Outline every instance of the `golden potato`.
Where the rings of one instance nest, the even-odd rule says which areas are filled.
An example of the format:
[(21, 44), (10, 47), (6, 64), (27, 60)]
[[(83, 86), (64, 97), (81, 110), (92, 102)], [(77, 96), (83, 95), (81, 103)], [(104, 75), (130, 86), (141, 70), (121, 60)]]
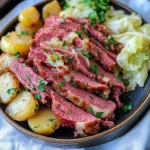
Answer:
[(1, 42), (1, 49), (2, 51), (7, 53), (9, 54), (13, 54), (13, 55), (17, 53), (20, 53), (22, 55), (27, 55), (29, 51), (29, 49), (32, 44), (33, 39), (32, 38), (32, 37), (28, 35), (27, 36), (25, 32), (18, 32), (12, 31), (14, 32), (9, 32), (7, 35), (2, 37)]
[(14, 120), (20, 121), (24, 121), (28, 119), (36, 114), (39, 107), (39, 103), (30, 92), (24, 91), (20, 93), (12, 102), (7, 105), (9, 106), (7, 106), (5, 111), (8, 116)]
[(43, 26), (43, 24), (42, 20), (39, 20), (38, 23), (33, 26), (28, 27), (23, 25), (24, 24), (18, 23), (17, 26), (15, 28), (16, 31), (19, 32), (27, 32), (28, 34), (29, 35), (33, 37), (34, 37), (35, 34), (38, 30), (39, 29)]
[(60, 5), (57, 0), (55, 0), (45, 5), (42, 9), (42, 16), (44, 22), (48, 16), (51, 15), (59, 15), (59, 14), (62, 10)]
[(19, 22), (23, 24), (24, 25), (30, 27), (28, 26), (33, 26), (34, 25), (38, 23), (36, 22), (38, 22), (40, 17), (40, 13), (38, 11), (35, 7), (31, 6), (31, 7), (24, 9), (19, 15), (19, 19), (18, 17)]
[(3, 74), (0, 76), (0, 100), (1, 102), (6, 104), (12, 101), (13, 99), (17, 94), (17, 92), (19, 88), (19, 82), (18, 80), (13, 73), (8, 72)]
[(31, 118), (28, 119), (28, 123), (30, 128), (36, 133), (43, 135), (48, 135), (54, 133), (56, 129), (58, 129), (60, 126), (60, 121), (54, 114), (51, 109), (52, 108), (44, 107), (42, 108), (40, 108), (37, 113), (36, 115)]
[(4, 53), (3, 52), (1, 56), (0, 54), (0, 75), (5, 72), (11, 71), (10, 70), (10, 66), (12, 62), (12, 61), (16, 58), (11, 55)]

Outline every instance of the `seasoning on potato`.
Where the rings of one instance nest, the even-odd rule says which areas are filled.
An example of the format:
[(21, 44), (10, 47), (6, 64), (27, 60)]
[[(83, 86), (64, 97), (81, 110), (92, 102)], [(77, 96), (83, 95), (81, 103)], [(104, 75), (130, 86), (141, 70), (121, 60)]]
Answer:
[(10, 54), (15, 55), (13, 54), (20, 53), (23, 57), (23, 55), (27, 55), (29, 51), (29, 49), (32, 44), (33, 39), (32, 38), (29, 34), (28, 36), (28, 32), (18, 32), (12, 31), (14, 32), (10, 32), (6, 35), (2, 37), (1, 42), (1, 49), (2, 51), (7, 53)]
[(5, 111), (8, 116), (14, 120), (19, 121), (24, 121), (28, 119), (36, 114), (39, 107), (39, 103), (30, 92), (24, 91), (20, 93), (12, 102), (8, 104)]
[(17, 94), (17, 92), (19, 88), (19, 80), (17, 79), (13, 73), (8, 72), (3, 74), (0, 76), (0, 102), (7, 104), (13, 100)]
[(38, 23), (36, 22), (38, 22), (40, 17), (40, 13), (38, 11), (35, 7), (31, 6), (31, 7), (24, 9), (19, 15), (19, 19), (18, 17), (19, 22), (23, 24), (24, 25), (30, 27), (28, 26), (33, 26), (34, 25)]
[(51, 108), (45, 107), (43, 107), (39, 109), (36, 115), (31, 118), (28, 119), (28, 123), (30, 128), (36, 133), (43, 135), (48, 135), (54, 133), (56, 129), (58, 129), (60, 126), (60, 122), (59, 118), (56, 117), (52, 111)]
[(33, 38), (35, 34), (38, 30), (40, 28), (44, 25), (43, 24), (42, 20), (39, 20), (38, 23), (32, 26), (28, 27), (22, 24), (23, 23), (18, 23), (16, 27), (15, 28), (16, 31), (19, 32), (28, 32), (28, 35), (32, 36)]

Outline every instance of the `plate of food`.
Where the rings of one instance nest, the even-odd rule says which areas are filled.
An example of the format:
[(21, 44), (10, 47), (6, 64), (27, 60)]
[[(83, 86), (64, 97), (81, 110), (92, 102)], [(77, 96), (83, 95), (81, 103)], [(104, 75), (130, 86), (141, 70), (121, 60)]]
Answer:
[(150, 25), (145, 22), (140, 16), (125, 6), (115, 1), (103, 0), (64, 0), (60, 1), (55, 0), (51, 1), (45, 1), (25, 9), (5, 27), (1, 33), (0, 38), (1, 51), (0, 60), (0, 114), (12, 125), (24, 133), (33, 137), (49, 142), (52, 146), (61, 147), (87, 147), (99, 145), (115, 139), (124, 134), (137, 122), (150, 105), (149, 97), (150, 99), (149, 91), (150, 79), (149, 75), (150, 65)]

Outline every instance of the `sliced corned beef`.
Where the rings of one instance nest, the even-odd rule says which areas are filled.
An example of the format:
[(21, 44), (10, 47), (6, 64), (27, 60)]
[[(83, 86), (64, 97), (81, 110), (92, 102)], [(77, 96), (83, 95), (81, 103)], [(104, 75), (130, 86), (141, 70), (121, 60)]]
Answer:
[(37, 74), (31, 67), (27, 66), (24, 64), (24, 60), (22, 59), (19, 60), (16, 60), (12, 62), (11, 67), (11, 69), (15, 74), (24, 87), (25, 87), (31, 91), (35, 96), (38, 94), (38, 100), (40, 100), (43, 104), (48, 103), (46, 102), (50, 100), (50, 98), (51, 98), (49, 93), (50, 93), (52, 89), (50, 88), (52, 87), (42, 84), (41, 85), (39, 81), (44, 81), (44, 79)]
[(53, 16), (48, 17), (46, 20), (44, 27), (52, 27), (56, 28), (56, 27), (60, 29), (64, 29), (64, 30), (69, 32), (72, 31), (74, 32), (75, 31), (81, 30), (80, 25), (77, 24), (71, 21), (72, 20), (63, 19), (58, 16), (57, 16), (51, 15)]
[(95, 44), (100, 48), (107, 53), (109, 57), (110, 57), (116, 62), (117, 55), (108, 50), (105, 49), (100, 42), (99, 42), (95, 39), (94, 38), (90, 38), (90, 41)]
[(99, 97), (84, 90), (76, 88), (72, 86), (64, 80), (64, 79), (57, 76), (55, 76), (53, 72), (47, 68), (41, 65), (38, 65), (38, 69), (40, 74), (43, 78), (49, 82), (52, 82), (53, 88), (61, 95), (65, 97), (74, 103), (78, 106), (79, 106), (87, 110), (91, 109), (95, 116), (97, 112), (103, 112), (102, 116), (101, 116), (102, 118), (111, 117), (114, 112), (114, 111), (116, 107), (115, 103), (111, 101), (107, 100), (107, 101)]
[[(98, 62), (102, 65), (103, 65), (103, 67), (112, 72), (113, 72), (114, 68), (116, 64), (116, 63), (113, 59), (108, 56), (108, 54), (99, 47), (91, 42), (89, 42), (89, 48), (91, 53)], [(95, 51), (97, 52), (97, 55), (95, 55), (95, 52), (93, 53), (94, 50)]]
[(100, 129), (100, 125), (101, 119), (95, 118), (94, 116), (87, 112), (83, 110), (82, 109), (75, 106), (71, 103), (67, 101), (62, 97), (61, 97), (57, 94), (55, 92), (51, 92), (52, 102), (52, 109), (57, 116), (61, 119), (61, 125), (67, 127), (75, 128), (75, 129), (79, 136), (80, 135), (94, 134), (98, 133), (99, 129)]

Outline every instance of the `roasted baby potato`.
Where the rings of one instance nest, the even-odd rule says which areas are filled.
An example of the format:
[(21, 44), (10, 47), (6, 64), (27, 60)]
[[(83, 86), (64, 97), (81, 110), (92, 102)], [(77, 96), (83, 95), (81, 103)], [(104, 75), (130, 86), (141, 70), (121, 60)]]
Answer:
[(15, 28), (16, 31), (19, 32), (24, 32), (28, 33), (28, 35), (32, 36), (33, 38), (35, 34), (38, 30), (40, 28), (44, 25), (43, 24), (42, 20), (39, 20), (38, 23), (33, 26), (28, 27), (23, 25), (22, 23), (18, 23), (16, 27)]
[(20, 53), (22, 55), (27, 55), (29, 51), (30, 46), (32, 45), (32, 41), (33, 41), (32, 37), (23, 32), (18, 32), (12, 31), (14, 32), (10, 32), (6, 35), (2, 37), (1, 42), (1, 49), (2, 51), (7, 53), (9, 54), (13, 54), (13, 55), (17, 53)]
[(48, 16), (51, 15), (59, 15), (59, 14), (62, 10), (60, 5), (57, 0), (55, 0), (45, 5), (42, 10), (42, 16), (44, 22)]
[(19, 88), (19, 82), (18, 80), (13, 73), (8, 72), (3, 74), (0, 76), (0, 100), (1, 102), (6, 104), (10, 102), (14, 99), (17, 94), (17, 92)]
[(35, 7), (31, 6), (31, 7), (24, 9), (19, 15), (19, 19), (18, 17), (19, 22), (23, 24), (24, 25), (30, 27), (28, 26), (33, 26), (34, 25), (38, 23), (36, 22), (38, 22), (40, 17), (40, 13), (38, 11)]
[(36, 115), (31, 118), (28, 119), (28, 123), (30, 128), (36, 133), (43, 135), (48, 135), (54, 133), (56, 129), (58, 129), (60, 126), (60, 122), (59, 118), (56, 117), (52, 111), (51, 108), (45, 107), (43, 107), (39, 109)]
[(33, 116), (36, 114), (39, 107), (39, 103), (30, 92), (24, 91), (20, 93), (12, 102), (7, 105), (9, 106), (7, 106), (5, 111), (8, 116), (14, 120), (20, 121), (24, 121)]
[(4, 53), (3, 52), (1, 56), (0, 54), (0, 75), (5, 72), (11, 71), (10, 70), (10, 66), (12, 62), (15, 58), (11, 55)]

